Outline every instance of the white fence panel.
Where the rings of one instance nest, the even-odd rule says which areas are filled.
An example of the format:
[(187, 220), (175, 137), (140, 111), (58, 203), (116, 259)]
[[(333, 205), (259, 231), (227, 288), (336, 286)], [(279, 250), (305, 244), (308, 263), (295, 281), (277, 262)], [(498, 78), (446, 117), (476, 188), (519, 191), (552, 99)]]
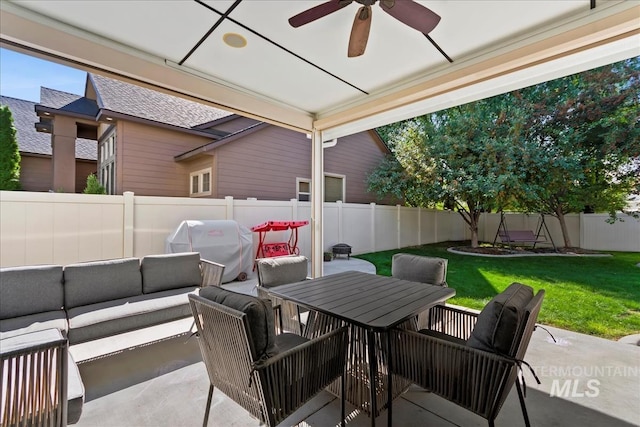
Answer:
[[(583, 236), (582, 247), (586, 249), (619, 251), (619, 250), (636, 252), (640, 252), (640, 222), (632, 217), (622, 214), (617, 216), (624, 221), (616, 221), (613, 225), (606, 222), (608, 215), (596, 214), (584, 214), (581, 218), (583, 222)], [(620, 249), (624, 243), (624, 249)]]
[(329, 251), (332, 245), (339, 243), (341, 243), (340, 238), (340, 210), (337, 203), (330, 203), (324, 205), (323, 214), (323, 251)]
[(381, 251), (399, 248), (398, 227), (398, 209), (394, 206), (388, 206), (376, 205), (375, 208), (374, 224), (375, 232), (375, 244), (374, 251)]
[(11, 266), (45, 264), (66, 264), (74, 262), (123, 257), (123, 196), (116, 196), (15, 192), (2, 192), (0, 196), (0, 265), (4, 267)]
[[(0, 265), (4, 267), (50, 263), (65, 264), (82, 261), (144, 255), (164, 252), (166, 239), (182, 220), (205, 220), (232, 219), (249, 228), (269, 220), (310, 220), (311, 208), (308, 202), (219, 199), (200, 199), (133, 196), (132, 192), (117, 196), (22, 192), (0, 192)], [(393, 206), (325, 203), (324, 210), (324, 251), (337, 243), (346, 243), (352, 246), (352, 254), (372, 252), (444, 241), (459, 241), (471, 238), (467, 225), (456, 212)], [(640, 221), (621, 215), (625, 222), (606, 223), (607, 215), (577, 214), (567, 215), (566, 219), (572, 246), (595, 250), (640, 251)], [(483, 214), (479, 226), (480, 241), (493, 242), (500, 219), (500, 214)], [(508, 228), (536, 230), (539, 215), (507, 214)], [(312, 226), (298, 228), (298, 247), (301, 254), (310, 257)], [(546, 223), (557, 246), (565, 246), (559, 224), (556, 218), (546, 216)], [(288, 241), (291, 232), (268, 232), (266, 242)], [(258, 234), (254, 233), (254, 252), (257, 248)]]
[[(353, 204), (343, 204), (343, 211), (342, 228), (343, 230), (342, 241), (338, 242), (332, 242), (325, 240), (325, 246), (330, 247), (336, 243), (348, 243), (352, 248), (354, 254), (373, 252), (375, 234), (374, 231), (373, 213), (377, 207), (375, 205)], [(327, 226), (325, 218), (325, 228)]]
[(405, 247), (420, 245), (420, 209), (405, 207), (399, 207), (400, 228), (399, 230), (400, 236), (399, 247)]
[(420, 209), (420, 244), (426, 244), (433, 243), (437, 242), (437, 219), (438, 213), (434, 210)]
[(437, 211), (436, 221), (437, 233), (436, 238), (438, 242), (445, 241), (458, 241), (465, 240), (470, 238), (470, 233), (467, 225), (459, 213), (448, 211)]
[(133, 256), (140, 257), (151, 254), (159, 254), (165, 252), (166, 239), (177, 227), (183, 220), (215, 220), (226, 219), (226, 205), (225, 200), (160, 197), (136, 196), (134, 200), (134, 218), (133, 227), (134, 231), (133, 248)]

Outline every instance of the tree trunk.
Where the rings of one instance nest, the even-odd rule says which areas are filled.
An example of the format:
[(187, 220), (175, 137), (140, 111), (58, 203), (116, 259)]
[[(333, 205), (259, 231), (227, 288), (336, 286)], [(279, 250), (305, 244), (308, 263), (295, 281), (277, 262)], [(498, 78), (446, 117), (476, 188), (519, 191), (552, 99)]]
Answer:
[(565, 219), (565, 216), (561, 209), (558, 208), (556, 211), (556, 216), (559, 221), (564, 241), (564, 244), (566, 248), (571, 248), (572, 246)]
[[(477, 210), (469, 211), (470, 212), (465, 211), (463, 207), (459, 207), (458, 212), (464, 220), (468, 225), (471, 232), (471, 245), (474, 249), (478, 247), (478, 225), (481, 213)], [(470, 206), (473, 206), (473, 203), (466, 203)]]
[(470, 216), (470, 221), (469, 225), (471, 233), (471, 244), (472, 248), (476, 248), (479, 246), (478, 235), (478, 228), (479, 216), (481, 215), (474, 213), (476, 212), (472, 212)]
[(471, 233), (471, 244), (472, 248), (476, 248), (479, 246), (478, 241), (478, 236), (477, 227), (474, 231), (472, 228)]

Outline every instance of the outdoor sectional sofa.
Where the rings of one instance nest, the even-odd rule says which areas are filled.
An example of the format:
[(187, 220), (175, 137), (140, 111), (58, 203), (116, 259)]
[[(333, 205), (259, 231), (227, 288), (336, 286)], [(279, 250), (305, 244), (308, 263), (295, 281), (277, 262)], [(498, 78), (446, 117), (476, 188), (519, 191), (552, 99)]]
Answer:
[[(129, 258), (71, 264), (66, 266), (50, 265), (16, 267), (0, 269), (0, 339), (14, 341), (27, 333), (43, 331), (54, 328), (60, 330), (72, 345), (191, 316), (188, 295), (196, 293), (203, 286), (219, 286), (224, 266), (200, 259), (199, 253), (180, 253), (146, 256), (141, 259)], [(69, 394), (68, 423), (75, 423), (81, 414), (84, 391), (75, 363), (70, 358), (69, 377)]]

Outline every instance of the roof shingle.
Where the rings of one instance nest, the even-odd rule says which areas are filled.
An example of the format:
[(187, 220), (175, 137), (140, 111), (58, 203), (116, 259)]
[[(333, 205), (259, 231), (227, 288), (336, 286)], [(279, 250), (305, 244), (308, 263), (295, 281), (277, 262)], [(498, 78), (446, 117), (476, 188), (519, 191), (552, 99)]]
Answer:
[(40, 101), (39, 105), (59, 110), (65, 112), (89, 116), (94, 119), (98, 113), (98, 107), (95, 101), (85, 97), (44, 87), (41, 87), (40, 96)]
[[(0, 103), (8, 106), (12, 113), (17, 133), (17, 137), (20, 151), (24, 153), (28, 153), (44, 155), (52, 155), (51, 142), (51, 135), (46, 133), (41, 133), (36, 130), (35, 125), (39, 120), (35, 110), (36, 103), (11, 97), (1, 96)], [(92, 160), (97, 160), (97, 145), (96, 141), (79, 138), (76, 141), (76, 158)]]
[(90, 73), (89, 78), (93, 83), (99, 96), (98, 103), (100, 108), (107, 110), (153, 121), (168, 124), (182, 128), (191, 129), (201, 124), (213, 121), (232, 115), (232, 113), (192, 101), (169, 95), (160, 92), (99, 75)]

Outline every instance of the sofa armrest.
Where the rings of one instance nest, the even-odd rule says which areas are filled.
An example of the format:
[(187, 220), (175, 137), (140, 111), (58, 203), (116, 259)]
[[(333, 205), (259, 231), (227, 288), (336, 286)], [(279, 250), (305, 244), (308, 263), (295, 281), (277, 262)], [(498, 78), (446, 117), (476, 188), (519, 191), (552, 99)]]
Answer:
[(222, 282), (222, 279), (225, 267), (224, 265), (207, 260), (201, 258), (200, 262), (202, 274), (202, 287), (211, 286), (221, 286)]

